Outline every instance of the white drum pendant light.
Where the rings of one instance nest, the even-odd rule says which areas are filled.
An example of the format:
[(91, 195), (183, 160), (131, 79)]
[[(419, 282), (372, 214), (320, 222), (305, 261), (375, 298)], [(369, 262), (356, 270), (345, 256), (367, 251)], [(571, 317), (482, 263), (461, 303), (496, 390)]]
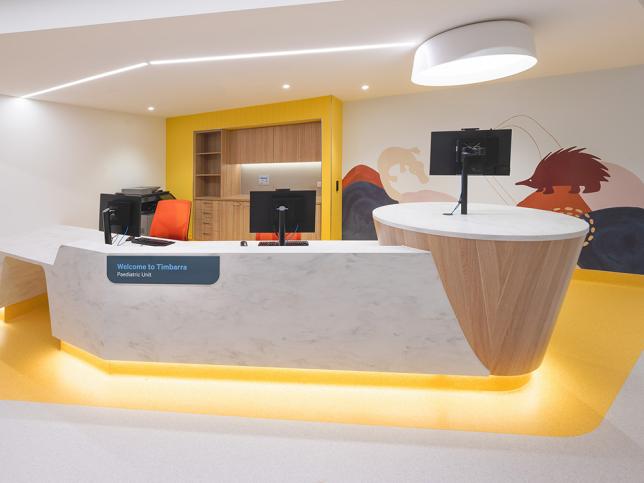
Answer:
[(537, 61), (533, 35), (529, 25), (516, 21), (501, 20), (476, 23), (452, 29), (435, 36), (420, 45), (415, 54), (411, 79), (414, 84), (429, 86), (448, 86), (469, 84), (483, 82), (510, 76), (529, 69), (535, 65)]

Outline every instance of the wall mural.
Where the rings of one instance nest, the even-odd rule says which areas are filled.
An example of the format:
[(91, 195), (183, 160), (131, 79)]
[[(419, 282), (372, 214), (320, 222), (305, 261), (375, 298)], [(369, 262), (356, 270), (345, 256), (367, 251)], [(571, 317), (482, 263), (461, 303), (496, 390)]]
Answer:
[[(536, 145), (538, 137), (522, 126), (513, 123), (518, 117), (533, 120), (532, 129), (544, 130), (559, 147), (537, 160), (532, 177), (513, 183), (534, 190), (516, 205), (518, 206), (553, 211), (580, 218), (588, 222), (589, 230), (578, 263), (581, 268), (644, 274), (644, 184), (638, 176), (620, 165), (604, 161), (584, 148), (575, 146), (565, 148), (539, 123), (528, 116), (521, 115), (510, 118), (498, 125), (524, 131)], [(452, 195), (428, 189), (429, 176), (423, 162), (417, 159), (418, 148), (389, 147), (382, 151), (377, 162), (378, 171), (362, 163), (352, 168), (343, 179), (343, 238), (348, 240), (365, 239), (377, 239), (371, 214), (374, 209), (383, 205), (416, 201), (457, 201)], [(402, 190), (401, 185), (416, 187)]]

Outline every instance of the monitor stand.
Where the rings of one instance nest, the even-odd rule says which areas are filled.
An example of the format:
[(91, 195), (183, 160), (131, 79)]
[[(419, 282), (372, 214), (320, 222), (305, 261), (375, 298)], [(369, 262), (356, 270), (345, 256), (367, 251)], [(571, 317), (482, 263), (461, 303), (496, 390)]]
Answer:
[(461, 163), (462, 167), (461, 180), (461, 192), (459, 201), (461, 208), (461, 214), (466, 215), (468, 212), (468, 182), (467, 159), (467, 154), (461, 152)]
[(308, 246), (308, 241), (286, 241), (286, 211), (288, 211), (288, 208), (284, 206), (280, 206), (275, 210), (278, 211), (278, 242), (260, 242), (258, 246)]
[(278, 238), (279, 246), (286, 246), (286, 212), (288, 208), (282, 205), (275, 209), (278, 211)]
[(457, 155), (460, 159), (462, 169), (461, 174), (461, 193), (457, 204), (451, 213), (444, 213), (444, 215), (452, 215), (460, 205), (461, 209), (461, 214), (464, 215), (468, 214), (468, 163), (467, 161), (469, 156), (479, 156), (485, 153), (485, 149), (478, 146), (473, 148), (467, 147), (462, 149), (459, 145)]
[(112, 232), (111, 219), (111, 215), (115, 213), (114, 209), (108, 208), (102, 211), (103, 222), (104, 240), (105, 244), (112, 245)]
[(462, 215), (466, 215), (468, 212), (468, 183), (467, 162), (467, 158), (468, 154), (459, 151), (459, 157), (460, 155), (462, 169), (461, 176), (461, 192), (457, 204), (451, 212), (443, 213), (445, 215), (449, 216), (453, 215), (457, 208), (460, 206)]

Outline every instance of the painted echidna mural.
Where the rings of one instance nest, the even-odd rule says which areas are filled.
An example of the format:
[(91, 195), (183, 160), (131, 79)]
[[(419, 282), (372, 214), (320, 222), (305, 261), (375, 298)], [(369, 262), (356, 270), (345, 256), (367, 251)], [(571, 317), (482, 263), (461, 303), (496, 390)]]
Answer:
[(611, 177), (608, 167), (595, 155), (585, 152), (585, 148), (571, 147), (557, 150), (547, 155), (540, 161), (531, 177), (514, 184), (533, 188), (537, 190), (518, 203), (518, 206), (549, 210), (580, 218), (589, 223), (589, 229), (578, 263), (580, 267), (590, 269), (644, 274), (644, 208), (628, 206), (617, 206), (593, 211), (590, 201), (592, 196), (587, 198), (582, 195), (600, 192), (603, 184), (609, 182)]
[(554, 186), (570, 186), (570, 193), (579, 193), (581, 186), (584, 186), (584, 193), (591, 193), (599, 191), (601, 187), (601, 182), (607, 181), (610, 176), (606, 167), (602, 164), (597, 156), (584, 152), (584, 148), (570, 147), (572, 148), (561, 149), (549, 154), (543, 158), (530, 178), (514, 183), (518, 185), (523, 185), (531, 187), (544, 194), (554, 194)]

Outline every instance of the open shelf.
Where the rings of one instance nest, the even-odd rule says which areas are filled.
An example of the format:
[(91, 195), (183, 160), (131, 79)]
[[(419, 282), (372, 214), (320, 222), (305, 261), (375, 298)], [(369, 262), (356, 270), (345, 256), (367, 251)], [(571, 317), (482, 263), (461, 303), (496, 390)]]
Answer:
[(195, 175), (217, 174), (217, 175), (221, 174), (221, 155), (214, 155), (212, 156), (197, 156), (195, 160)]
[(200, 176), (196, 178), (195, 189), (195, 197), (221, 197), (221, 180), (219, 176)]
[(221, 179), (222, 171), (222, 130), (214, 130), (210, 131), (194, 132), (194, 198), (212, 197), (216, 198), (221, 196), (221, 191), (222, 183)]
[(211, 131), (195, 132), (195, 153), (199, 155), (204, 154), (221, 154), (221, 130), (215, 130)]

